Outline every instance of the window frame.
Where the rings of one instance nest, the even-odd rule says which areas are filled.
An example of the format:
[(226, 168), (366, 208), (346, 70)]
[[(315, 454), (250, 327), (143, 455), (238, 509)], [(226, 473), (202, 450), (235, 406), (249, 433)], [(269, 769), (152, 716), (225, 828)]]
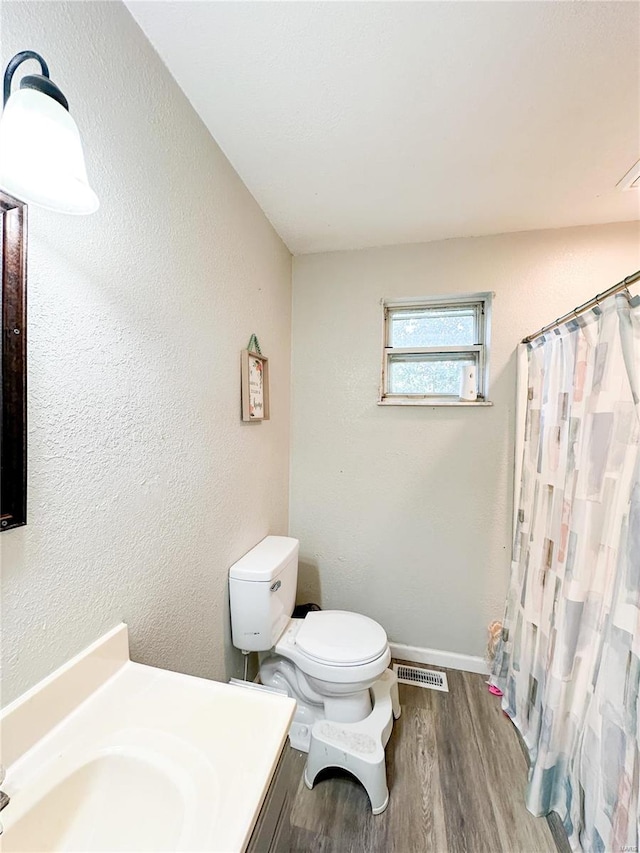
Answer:
[[(448, 406), (481, 407), (493, 405), (488, 399), (489, 381), (489, 356), (491, 325), (492, 292), (480, 292), (441, 296), (415, 297), (400, 299), (382, 299), (382, 359), (381, 380), (379, 390), (378, 405)], [(464, 401), (452, 395), (393, 394), (388, 391), (389, 371), (390, 359), (392, 355), (458, 355), (463, 356), (475, 352), (478, 360), (478, 401)], [(454, 310), (464, 306), (473, 306), (476, 310), (476, 320), (479, 342), (472, 345), (441, 346), (431, 347), (390, 347), (390, 316), (394, 311), (421, 308), (429, 309)]]

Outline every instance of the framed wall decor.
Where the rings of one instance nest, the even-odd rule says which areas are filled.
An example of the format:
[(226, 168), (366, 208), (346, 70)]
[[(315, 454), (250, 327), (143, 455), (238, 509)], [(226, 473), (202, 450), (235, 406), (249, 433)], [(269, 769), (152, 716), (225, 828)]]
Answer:
[(270, 415), (269, 404), (269, 378), (268, 359), (258, 352), (248, 349), (242, 351), (241, 358), (241, 368), (242, 420), (247, 422), (254, 421), (269, 420)]

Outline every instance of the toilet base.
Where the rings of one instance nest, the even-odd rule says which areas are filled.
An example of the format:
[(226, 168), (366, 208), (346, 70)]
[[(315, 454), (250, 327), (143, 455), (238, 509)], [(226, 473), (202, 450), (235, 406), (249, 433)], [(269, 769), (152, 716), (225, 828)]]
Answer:
[(291, 724), (289, 732), (289, 739), (291, 747), (305, 753), (309, 752), (312, 728), (305, 722), (298, 722), (294, 719)]
[(394, 718), (398, 719), (401, 713), (396, 674), (387, 669), (372, 687), (373, 709), (369, 716), (357, 723), (336, 723), (326, 719), (318, 720), (311, 729), (307, 763), (304, 772), (304, 780), (308, 788), (312, 788), (318, 774), (325, 768), (334, 767), (346, 770), (358, 779), (366, 790), (370, 800), (373, 814), (379, 814), (385, 810), (388, 804), (389, 796), (386, 777), (385, 754), (384, 750), (391, 734)]
[(291, 747), (307, 753), (310, 747), (312, 729), (316, 723), (329, 718), (336, 724), (353, 724), (366, 719), (371, 715), (372, 705), (372, 688), (357, 690), (351, 693), (334, 696), (318, 694), (307, 678), (291, 661), (276, 654), (268, 654), (261, 657), (260, 668), (260, 681), (266, 686), (283, 691), (296, 700), (297, 706), (289, 734)]

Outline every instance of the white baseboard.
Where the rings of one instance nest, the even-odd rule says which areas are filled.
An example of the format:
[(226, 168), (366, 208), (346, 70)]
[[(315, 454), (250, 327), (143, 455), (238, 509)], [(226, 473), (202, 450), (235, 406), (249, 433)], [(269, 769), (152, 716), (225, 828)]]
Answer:
[(433, 649), (417, 647), (395, 643), (390, 643), (390, 649), (393, 658), (418, 663), (483, 674), (488, 674), (489, 670), (486, 661), (480, 657)]

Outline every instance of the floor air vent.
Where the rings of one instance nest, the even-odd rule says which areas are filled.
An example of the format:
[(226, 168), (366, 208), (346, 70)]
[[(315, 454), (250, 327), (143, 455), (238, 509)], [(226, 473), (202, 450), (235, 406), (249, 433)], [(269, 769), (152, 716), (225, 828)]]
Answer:
[(446, 673), (422, 668), (398, 664), (393, 664), (393, 670), (397, 676), (398, 682), (415, 686), (448, 692), (448, 686)]

